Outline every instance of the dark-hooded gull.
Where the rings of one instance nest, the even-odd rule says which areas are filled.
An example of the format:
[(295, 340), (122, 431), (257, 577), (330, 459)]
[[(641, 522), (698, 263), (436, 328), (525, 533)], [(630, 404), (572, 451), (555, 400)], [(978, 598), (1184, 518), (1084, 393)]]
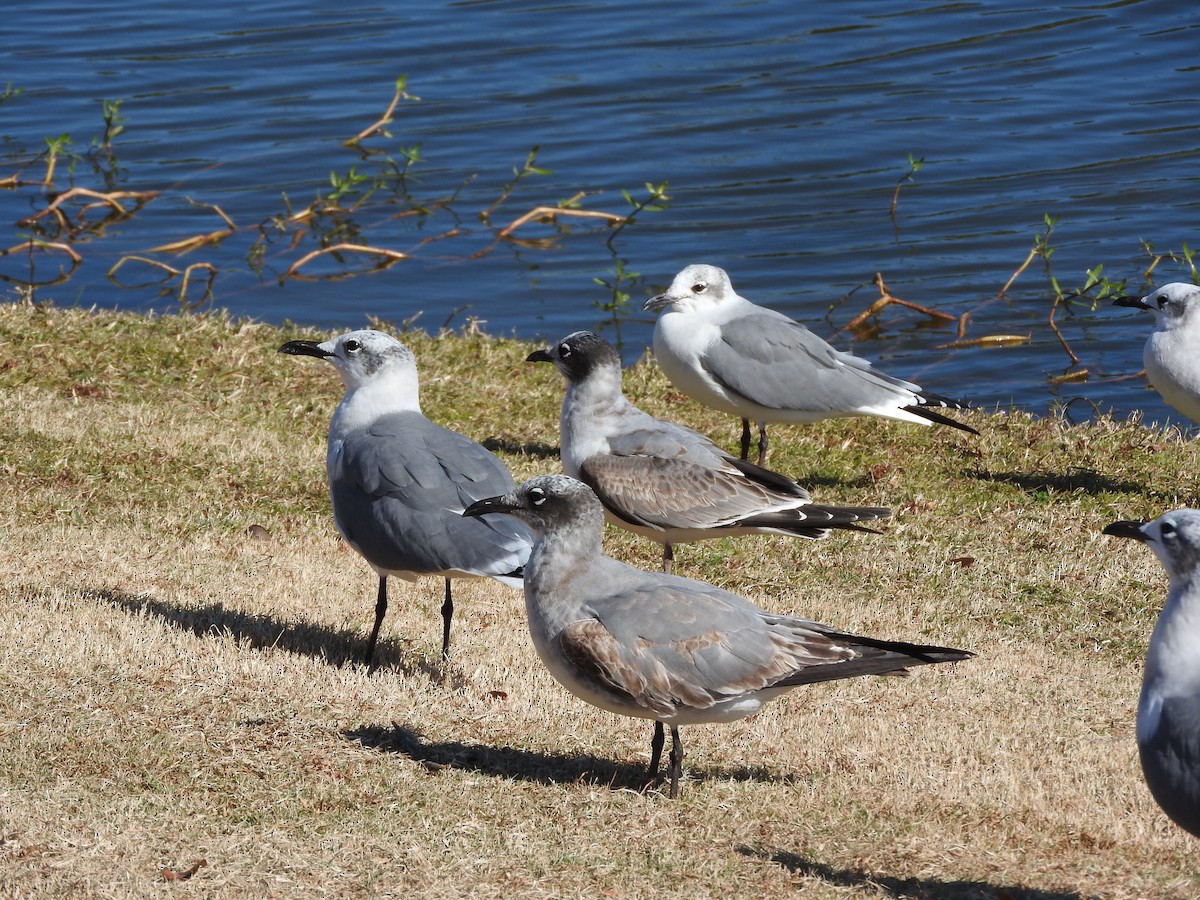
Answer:
[(923, 391), (918, 385), (885, 375), (863, 359), (837, 350), (799, 323), (776, 311), (761, 307), (738, 295), (724, 269), (709, 265), (689, 265), (676, 276), (667, 291), (648, 299), (642, 309), (660, 311), (652, 337), (656, 361), (677, 388), (701, 403), (742, 418), (742, 459), (748, 458), (751, 437), (750, 421), (756, 422), (759, 430), (759, 465), (766, 463), (768, 422), (805, 423), (834, 417), (875, 416), (927, 425), (934, 422), (976, 434), (975, 429), (936, 412), (928, 407), (964, 409), (966, 404)]
[(576, 696), (604, 710), (655, 721), (649, 779), (656, 778), (665, 737), (664, 724), (671, 728), (670, 796), (677, 797), (683, 756), (679, 726), (737, 720), (757, 712), (766, 702), (799, 685), (871, 674), (905, 675), (908, 667), (961, 660), (973, 655), (967, 651), (853, 636), (801, 618), (768, 613), (746, 599), (703, 582), (637, 569), (604, 555), (601, 549), (603, 506), (588, 486), (563, 474), (532, 478), (504, 495), (482, 500), (466, 508), (465, 517), (505, 512), (530, 526), (538, 538), (526, 566), (524, 587), (529, 626), (535, 648), (554, 678)]
[(1143, 361), (1148, 380), (1169, 405), (1195, 422), (1200, 422), (1200, 286), (1183, 283), (1170, 283), (1143, 297), (1122, 297), (1113, 302), (1117, 305), (1134, 307), (1151, 311), (1155, 314), (1156, 327), (1145, 343)]
[(532, 545), (532, 534), (516, 521), (464, 519), (460, 512), (475, 500), (513, 489), (514, 481), (504, 464), (484, 447), (458, 433), (434, 424), (420, 412), (417, 368), (412, 352), (393, 337), (376, 330), (356, 330), (322, 343), (297, 339), (284, 344), (278, 352), (324, 359), (334, 366), (345, 384), (345, 394), (330, 420), (326, 466), (335, 522), (344, 539), (369, 562), (379, 576), (375, 621), (364, 656), (369, 667), (387, 606), (386, 580), (389, 574), (413, 582), (422, 574), (445, 577), (442, 654), (448, 656), (453, 608), (451, 578), (489, 576), (517, 588)]
[(1168, 594), (1150, 640), (1136, 721), (1136, 738), (1144, 776), (1153, 797), (1172, 820), (1193, 835), (1200, 837), (1200, 510), (1182, 509), (1167, 513), (1152, 522), (1117, 521), (1104, 528), (1105, 534), (1134, 539), (1147, 544), (1163, 565), (1169, 580)]
[(773, 533), (811, 539), (825, 538), (833, 528), (868, 530), (855, 523), (888, 516), (891, 510), (878, 507), (837, 507), (814, 504), (807, 491), (789, 478), (732, 456), (708, 438), (688, 428), (653, 417), (631, 404), (623, 394), (620, 356), (608, 342), (594, 333), (583, 331), (570, 334), (551, 347), (529, 354), (527, 361), (553, 363), (568, 381), (560, 418), (560, 448), (564, 473), (584, 481), (595, 491), (613, 524), (664, 544), (664, 568), (669, 571), (673, 544), (735, 535)]

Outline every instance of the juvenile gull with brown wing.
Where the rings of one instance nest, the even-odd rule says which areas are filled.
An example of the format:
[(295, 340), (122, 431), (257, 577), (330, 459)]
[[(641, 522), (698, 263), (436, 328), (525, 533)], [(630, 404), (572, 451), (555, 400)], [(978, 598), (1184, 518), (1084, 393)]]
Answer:
[(683, 755), (679, 726), (746, 718), (784, 692), (799, 685), (871, 674), (901, 675), (911, 666), (957, 661), (973, 656), (967, 651), (848, 635), (806, 619), (768, 613), (746, 599), (703, 582), (637, 569), (602, 554), (603, 508), (590, 487), (566, 475), (551, 475), (530, 479), (505, 495), (479, 501), (464, 510), (464, 517), (506, 512), (527, 524), (538, 538), (526, 565), (524, 590), (530, 631), (537, 652), (553, 677), (574, 694), (594, 706), (623, 715), (655, 720), (649, 778), (656, 778), (665, 737), (664, 725), (671, 726), (670, 796), (677, 797)]
[(583, 331), (570, 334), (551, 347), (531, 353), (527, 361), (553, 363), (569, 383), (560, 414), (560, 447), (564, 472), (587, 483), (596, 493), (612, 523), (664, 544), (664, 569), (670, 571), (673, 544), (735, 535), (772, 533), (812, 539), (825, 538), (833, 528), (868, 531), (856, 522), (890, 516), (888, 508), (823, 506), (814, 503), (806, 490), (789, 478), (732, 456), (705, 436), (685, 427), (652, 417), (629, 402), (623, 394), (621, 363), (615, 348), (597, 334)]

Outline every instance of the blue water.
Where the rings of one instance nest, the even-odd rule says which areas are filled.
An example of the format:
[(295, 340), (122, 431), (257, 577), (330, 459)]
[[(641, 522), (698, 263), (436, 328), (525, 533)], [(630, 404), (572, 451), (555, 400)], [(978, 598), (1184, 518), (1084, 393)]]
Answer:
[[(1029, 333), (1024, 346), (942, 349), (956, 333), (905, 310), (888, 309), (874, 328), (835, 340), (891, 372), (978, 403), (1042, 410), (1067, 401), (1080, 417), (1095, 408), (1171, 420), (1167, 407), (1134, 374), (1150, 322), (1133, 311), (1085, 305), (1058, 314), (1063, 333), (1082, 361), (1075, 368), (1046, 324), (1052, 290), (1044, 261), (1037, 259), (1001, 300), (994, 299), (1053, 215), (1051, 271), (1065, 289), (1079, 288), (1092, 266), (1140, 293), (1150, 254), (1199, 246), (1200, 13), (1166, 0), (1044, 7), (1016, 3), (578, 2), (469, 2), (347, 6), (328, 10), (281, 2), (175, 7), (139, 0), (114, 8), (49, 0), (5, 11), (0, 78), (22, 92), (0, 103), (0, 178), (41, 179), (46, 138), (69, 134), (75, 165), (60, 168), (54, 186), (161, 192), (134, 215), (71, 239), (84, 261), (65, 281), (35, 289), (40, 300), (135, 309), (177, 309), (179, 282), (134, 259), (107, 275), (122, 256), (150, 257), (177, 268), (204, 262), (216, 269), (211, 304), (264, 320), (349, 329), (376, 317), (434, 330), (478, 317), (490, 332), (553, 339), (578, 328), (604, 328), (632, 362), (649, 341), (652, 324), (639, 305), (691, 261), (722, 265), (743, 295), (792, 314), (828, 337), (877, 295), (869, 280), (880, 271), (896, 295), (954, 314), (975, 310), (966, 337)], [(495, 235), (521, 213), (585, 192), (584, 208), (624, 214), (648, 183), (669, 182), (669, 208), (641, 216), (606, 247), (607, 229), (580, 219), (522, 226), (508, 242)], [(418, 144), (421, 159), (367, 197), (349, 194), (350, 215), (279, 226), (330, 187), (330, 172), (380, 175)], [(320, 258), (300, 269), (312, 281), (278, 277), (323, 241), (349, 240), (411, 254), (385, 271), (350, 275), (371, 265), (364, 257)], [(0, 244), (13, 247), (31, 232), (17, 221), (45, 207), (51, 195), (28, 183), (0, 191)], [(57, 276), (65, 255), (16, 253), (0, 259), (0, 277), (47, 282)], [(412, 95), (366, 157), (341, 143), (380, 118), (402, 74)], [(113, 142), (115, 165), (89, 146), (103, 133), (101, 100), (119, 100), (125, 130)], [(214, 205), (238, 227), (225, 240), (177, 255), (152, 248), (225, 227)], [(601, 308), (620, 264), (633, 299), (617, 330)], [(536, 144), (543, 173), (524, 178), (486, 224), (480, 219)], [(1152, 274), (1157, 283), (1191, 278), (1186, 266), (1164, 259)], [(924, 160), (890, 216), (888, 206), (911, 157)], [(1055, 384), (1051, 378), (1082, 368), (1088, 380)], [(207, 274), (196, 268), (189, 292), (194, 300)]]

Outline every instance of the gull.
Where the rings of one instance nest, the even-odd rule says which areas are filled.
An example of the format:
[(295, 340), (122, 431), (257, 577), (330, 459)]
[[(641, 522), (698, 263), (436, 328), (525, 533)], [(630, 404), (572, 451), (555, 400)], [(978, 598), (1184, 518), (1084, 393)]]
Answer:
[(562, 474), (532, 478), (504, 495), (479, 501), (465, 509), (465, 517), (505, 512), (528, 525), (538, 537), (525, 569), (524, 591), (530, 632), (537, 653), (554, 678), (570, 692), (596, 707), (622, 715), (655, 721), (648, 781), (656, 780), (667, 726), (671, 727), (670, 797), (678, 797), (683, 755), (679, 726), (734, 721), (756, 713), (766, 702), (799, 685), (872, 674), (904, 675), (911, 666), (958, 661), (974, 655), (967, 651), (849, 635), (802, 618), (769, 613), (745, 598), (700, 581), (634, 568), (603, 554), (600, 546), (604, 522), (602, 505), (588, 485)]
[(863, 359), (836, 349), (799, 323), (781, 313), (756, 305), (736, 293), (725, 270), (711, 265), (689, 265), (676, 276), (667, 291), (648, 299), (642, 309), (662, 312), (655, 325), (652, 344), (659, 365), (676, 387), (702, 404), (742, 418), (742, 459), (749, 457), (751, 419), (757, 423), (759, 434), (759, 466), (766, 463), (768, 422), (815, 422), (826, 418), (869, 415), (927, 425), (934, 422), (976, 434), (976, 430), (928, 408), (966, 409), (963, 403), (923, 391), (918, 385), (885, 375)]
[(1148, 545), (1168, 573), (1169, 592), (1150, 639), (1136, 721), (1136, 736), (1142, 769), (1150, 792), (1169, 818), (1191, 834), (1200, 837), (1200, 510), (1180, 509), (1167, 513), (1152, 522), (1117, 521), (1104, 528), (1104, 534), (1135, 539)]
[(448, 658), (453, 604), (451, 578), (489, 576), (513, 587), (520, 587), (523, 566), (532, 548), (532, 534), (517, 522), (485, 522), (462, 518), (461, 511), (477, 499), (509, 490), (516, 484), (504, 464), (488, 450), (464, 436), (433, 423), (420, 412), (417, 368), (412, 352), (393, 337), (375, 330), (356, 330), (324, 342), (293, 340), (278, 348), (280, 353), (324, 359), (335, 366), (346, 391), (330, 420), (326, 467), (336, 527), (348, 544), (364, 557), (379, 576), (375, 621), (365, 651), (364, 664), (371, 667), (376, 643), (387, 606), (387, 577), (391, 575), (414, 583), (422, 574), (445, 578), (442, 655)]
[(1200, 422), (1200, 286), (1177, 282), (1168, 284), (1143, 297), (1121, 297), (1114, 301), (1115, 305), (1134, 307), (1152, 311), (1157, 321), (1156, 328), (1147, 339), (1143, 354), (1143, 362), (1148, 380), (1170, 406), (1194, 421)]
[(791, 479), (732, 456), (708, 438), (688, 428), (653, 417), (631, 404), (623, 395), (621, 361), (613, 346), (593, 332), (581, 331), (566, 336), (550, 348), (534, 351), (526, 361), (553, 363), (568, 383), (560, 418), (560, 448), (564, 472), (592, 487), (613, 524), (664, 544), (663, 568), (670, 572), (674, 543), (746, 534), (774, 533), (810, 539), (826, 538), (832, 528), (871, 531), (855, 522), (890, 516), (890, 509), (875, 507), (834, 507), (814, 504), (808, 492)]

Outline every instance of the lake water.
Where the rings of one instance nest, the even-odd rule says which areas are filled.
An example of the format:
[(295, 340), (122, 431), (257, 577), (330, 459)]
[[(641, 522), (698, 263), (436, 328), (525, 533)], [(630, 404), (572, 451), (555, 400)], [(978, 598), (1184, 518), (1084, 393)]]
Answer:
[[(143, 259), (190, 270), (188, 296), (197, 301), (213, 272), (211, 304), (263, 320), (349, 329), (376, 317), (432, 330), (477, 316), (489, 332), (552, 339), (582, 327), (618, 333), (603, 305), (620, 269), (633, 300), (618, 329), (624, 356), (633, 361), (649, 341), (653, 323), (639, 307), (686, 263), (707, 262), (726, 267), (742, 295), (795, 315), (827, 338), (878, 295), (870, 280), (879, 271), (895, 295), (956, 315), (975, 310), (965, 338), (1030, 334), (1028, 344), (946, 349), (956, 330), (897, 307), (884, 312), (876, 328), (835, 340), (893, 373), (986, 407), (1014, 405), (1038, 412), (1065, 401), (1082, 418), (1094, 407), (1168, 420), (1169, 410), (1135, 374), (1150, 318), (1103, 302), (1059, 312), (1062, 332), (1082, 361), (1074, 367), (1046, 323), (1054, 291), (1041, 257), (995, 300), (1053, 216), (1050, 265), (1063, 290), (1079, 289), (1093, 266), (1140, 293), (1151, 254), (1200, 246), (1200, 11), (1166, 0), (1077, 4), (806, 2), (474, 2), (353, 5), (212, 2), (185, 8), (142, 0), (113, 5), (47, 0), (6, 9), (0, 56), (13, 93), (0, 104), (0, 176), (21, 182), (0, 191), (2, 246), (17, 246), (30, 234), (71, 245), (82, 260), (67, 278), (36, 288), (36, 297), (64, 304), (167, 310), (177, 308), (181, 279)], [(45, 140), (69, 134), (54, 186), (159, 193), (131, 215), (111, 219), (68, 198), (69, 222), (19, 223), (47, 206)], [(497, 233), (524, 212), (584, 193), (582, 208), (620, 214), (646, 195), (645, 183), (669, 183), (667, 209), (643, 214), (608, 246), (606, 226), (582, 217), (521, 225), (507, 241)], [(64, 250), (0, 257), (0, 277), (54, 282), (68, 266)], [(321, 255), (297, 270), (309, 280), (279, 277), (310, 252), (340, 241), (403, 252), (409, 258), (369, 274), (374, 257)], [(400, 75), (416, 100), (402, 100), (387, 131), (363, 141), (370, 154), (342, 145), (385, 113)], [(334, 211), (298, 216), (352, 171), (368, 179), (345, 190)], [(537, 167), (484, 222), (478, 214), (494, 204), (535, 145)], [(93, 146), (104, 133), (103, 100), (121, 101), (111, 156)], [(226, 228), (217, 206), (236, 229), (221, 240), (176, 253), (161, 247)], [(1191, 279), (1186, 265), (1166, 259), (1152, 272), (1156, 283)], [(888, 209), (911, 156), (923, 164)], [(1084, 368), (1087, 381), (1051, 380)]]

